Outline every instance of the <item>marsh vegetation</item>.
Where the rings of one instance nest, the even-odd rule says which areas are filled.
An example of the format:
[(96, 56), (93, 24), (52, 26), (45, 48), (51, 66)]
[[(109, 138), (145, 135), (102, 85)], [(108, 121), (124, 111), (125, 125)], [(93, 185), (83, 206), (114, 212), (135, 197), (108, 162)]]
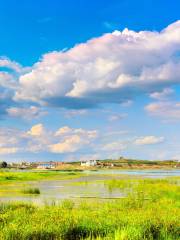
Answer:
[(13, 182), (20, 181), (36, 181), (41, 180), (62, 179), (66, 179), (79, 177), (83, 173), (76, 171), (50, 171), (46, 170), (42, 171), (16, 171), (6, 170), (2, 171), (1, 169), (0, 174), (0, 184), (6, 182), (10, 182), (15, 181)]
[[(74, 201), (70, 200), (65, 200), (57, 204), (54, 202), (51, 204), (37, 206), (32, 204), (18, 202), (8, 203), (1, 203), (0, 208), (0, 239), (11, 240), (23, 240), (27, 239), (31, 240), (68, 239), (92, 239), (139, 240), (145, 239), (148, 240), (152, 239), (167, 240), (178, 240), (180, 236), (180, 194), (179, 177), (170, 177), (172, 178), (158, 179), (107, 179), (96, 181), (102, 184), (109, 191), (119, 190), (127, 195), (124, 198), (111, 200), (91, 199)], [(95, 179), (92, 181), (86, 181), (76, 182), (80, 185), (94, 184)]]
[(25, 194), (36, 194), (34, 195), (39, 194), (40, 194), (40, 189), (38, 188), (26, 188), (28, 189), (24, 189), (22, 192)]

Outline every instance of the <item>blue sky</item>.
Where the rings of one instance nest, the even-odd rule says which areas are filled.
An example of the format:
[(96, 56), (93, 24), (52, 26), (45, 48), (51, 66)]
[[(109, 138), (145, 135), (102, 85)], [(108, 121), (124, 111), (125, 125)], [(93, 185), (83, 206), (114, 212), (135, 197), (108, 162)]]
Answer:
[(2, 0), (0, 8), (0, 24), (1, 28), (0, 49), (0, 159), (11, 161), (61, 160), (66, 161), (96, 158), (116, 158), (123, 155), (131, 158), (152, 159), (180, 159), (180, 101), (179, 97), (180, 91), (180, 21), (180, 1), (138, 1), (126, 0), (98, 1), (68, 0), (64, 1), (34, 0), (28, 1)]

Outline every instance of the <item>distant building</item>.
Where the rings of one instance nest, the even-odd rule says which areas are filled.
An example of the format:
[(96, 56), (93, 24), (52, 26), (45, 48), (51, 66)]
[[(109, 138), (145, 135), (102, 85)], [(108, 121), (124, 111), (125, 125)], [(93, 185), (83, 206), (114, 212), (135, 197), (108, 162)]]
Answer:
[(92, 166), (96, 166), (97, 165), (97, 161), (95, 160), (86, 160), (88, 161), (83, 161), (81, 162), (81, 166), (86, 166), (87, 167)]
[(56, 166), (57, 165), (53, 162), (41, 162), (43, 163), (39, 163), (37, 166), (37, 169), (54, 169)]

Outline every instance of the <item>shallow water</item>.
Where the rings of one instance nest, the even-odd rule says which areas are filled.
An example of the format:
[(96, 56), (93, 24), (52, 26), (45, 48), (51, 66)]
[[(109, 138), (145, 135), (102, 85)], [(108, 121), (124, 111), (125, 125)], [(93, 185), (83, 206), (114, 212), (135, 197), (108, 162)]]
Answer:
[[(52, 180), (46, 181), (30, 182), (26, 182), (23, 186), (21, 182), (13, 186), (1, 185), (1, 188), (6, 188), (6, 191), (0, 197), (0, 201), (25, 201), (39, 203), (50, 203), (58, 201), (61, 201), (65, 199), (69, 199), (92, 198), (100, 198), (104, 199), (109, 198), (117, 198), (125, 196), (118, 190), (112, 191), (114, 192), (109, 192), (105, 186), (103, 180), (107, 179), (111, 179), (111, 177), (106, 177), (102, 178), (102, 179), (94, 176), (88, 176), (86, 177), (82, 177), (78, 179), (66, 180)], [(20, 191), (29, 187), (39, 187), (41, 194), (39, 195), (29, 195), (21, 194)], [(19, 192), (13, 192), (14, 188), (19, 189)], [(83, 182), (79, 185), (78, 182)]]
[[(66, 180), (46, 180), (26, 182), (17, 182), (12, 184), (0, 185), (0, 201), (24, 201), (37, 203), (39, 204), (52, 203), (64, 200), (65, 199), (71, 199), (92, 198), (109, 199), (120, 198), (124, 197), (124, 193), (119, 189), (114, 189), (110, 191), (104, 184), (104, 180), (122, 178), (163, 178), (173, 176), (180, 176), (180, 170), (101, 170), (99, 171), (83, 171), (87, 174), (78, 178)], [(31, 187), (39, 187), (41, 194), (39, 195), (28, 195), (21, 193), (22, 190)]]
[[(176, 176), (180, 176), (180, 169), (167, 170), (161, 169), (163, 170), (158, 169), (142, 170), (120, 170), (117, 169), (113, 170), (104, 170), (96, 171), (97, 174), (121, 174), (130, 175), (139, 176), (155, 178), (171, 177)], [(90, 173), (92, 171), (85, 171), (86, 173)]]

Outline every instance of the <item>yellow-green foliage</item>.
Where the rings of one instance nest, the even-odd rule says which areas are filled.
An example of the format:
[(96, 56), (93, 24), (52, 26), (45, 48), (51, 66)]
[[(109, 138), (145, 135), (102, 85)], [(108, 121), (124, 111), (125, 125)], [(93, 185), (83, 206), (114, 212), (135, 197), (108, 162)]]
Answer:
[(116, 180), (116, 179), (108, 181), (105, 181), (105, 184), (111, 192), (114, 188), (118, 188), (122, 190), (120, 191), (127, 193), (127, 196), (130, 197), (135, 198), (139, 200), (143, 198), (144, 199), (151, 201), (153, 201), (157, 199), (164, 199), (162, 198), (171, 199), (177, 199), (177, 202), (180, 198), (180, 179), (177, 177), (170, 177), (172, 178), (158, 179), (126, 179)]
[(40, 240), (59, 239), (66, 240), (89, 239), (136, 240), (149, 240), (153, 239), (160, 240), (179, 240), (180, 228), (179, 190), (178, 180), (168, 179), (162, 180), (126, 180), (116, 180), (105, 182), (106, 185), (115, 188), (127, 189), (127, 198), (111, 201), (83, 201), (76, 204), (72, 201), (68, 200), (59, 205), (45, 206), (39, 207), (22, 203), (0, 204), (0, 239), (7, 240)]
[(71, 172), (53, 171), (46, 171), (22, 172), (1, 171), (0, 171), (0, 183), (3, 182), (22, 181), (31, 181), (47, 179), (55, 179), (53, 178), (60, 179), (65, 179), (78, 177), (83, 174), (82, 173), (70, 171)]

